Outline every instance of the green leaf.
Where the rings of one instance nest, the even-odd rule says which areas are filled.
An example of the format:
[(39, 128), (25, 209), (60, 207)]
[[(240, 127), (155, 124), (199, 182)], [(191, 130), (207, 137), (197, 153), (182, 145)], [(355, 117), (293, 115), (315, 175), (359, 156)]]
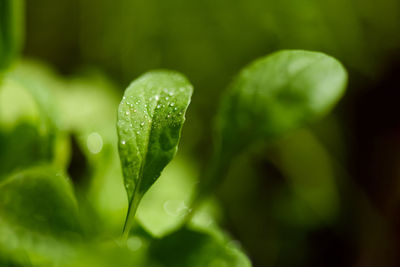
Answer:
[(337, 217), (339, 206), (339, 196), (334, 174), (335, 170), (330, 156), (310, 130), (302, 129), (278, 142), (275, 149), (276, 157), (276, 164), (280, 169), (284, 177), (287, 179), (289, 186), (299, 200), (295, 202), (303, 201), (313, 212), (308, 218), (304, 213), (301, 217), (302, 221), (307, 221), (312, 224), (324, 223), (325, 224), (330, 223)]
[(206, 266), (221, 267), (225, 266), (236, 267), (247, 267), (252, 265), (244, 253), (237, 247), (236, 242), (231, 241), (219, 233), (194, 230), (186, 228), (183, 228), (167, 236), (162, 239), (154, 241), (150, 247), (150, 259), (156, 262), (156, 266), (175, 267), (199, 267)]
[(24, 5), (22, 0), (0, 0), (0, 70), (7, 68), (10, 64), (18, 55), (21, 49), (23, 36), (23, 9)]
[(49, 140), (38, 132), (37, 127), (28, 123), (20, 123), (12, 131), (2, 131), (0, 128), (0, 181), (6, 178), (9, 174), (21, 169), (45, 162), (50, 162), (51, 156), (47, 148), (49, 147)]
[(218, 118), (217, 128), (219, 132), (223, 148), (233, 150), (233, 153), (238, 152), (255, 142), (261, 140), (269, 141), (307, 123), (312, 121), (329, 111), (344, 93), (347, 81), (347, 74), (343, 66), (335, 59), (322, 53), (296, 50), (278, 52), (266, 57), (257, 60), (242, 70), (229, 89), (223, 101)]
[[(198, 167), (186, 156), (178, 155), (174, 159), (163, 171), (160, 177), (157, 181), (147, 192), (144, 196), (137, 211), (136, 217), (142, 227), (153, 236), (160, 238), (172, 232), (181, 226), (185, 221), (185, 217), (190, 211), (189, 203), (195, 191), (198, 181)], [(200, 207), (192, 217), (191, 225), (198, 227), (202, 226), (206, 228), (214, 227), (221, 216), (220, 207), (214, 199), (210, 199), (204, 202), (202, 207)]]
[(58, 80), (45, 70), (40, 64), (25, 61), (18, 64), (5, 74), (0, 90), (0, 135), (0, 142), (2, 146), (0, 153), (0, 179), (13, 171), (35, 165), (41, 162), (53, 162), (58, 166), (65, 167), (68, 155), (62, 144), (66, 142), (64, 137), (59, 130), (59, 114), (53, 91), (56, 87)]
[(125, 236), (129, 233), (138, 204), (144, 194), (157, 179), (164, 168), (171, 160), (176, 153), (181, 131), (185, 118), (185, 113), (190, 101), (193, 89), (188, 80), (182, 75), (176, 72), (168, 71), (154, 71), (143, 75), (133, 82), (127, 89), (119, 106), (117, 127), (119, 139), (119, 152), (129, 204), (129, 209), (125, 226)]
[(61, 173), (56, 171), (52, 167), (42, 166), (29, 169), (16, 174), (3, 181), (0, 185), (0, 250), (13, 251), (17, 252), (21, 250), (28, 252), (30, 256), (31, 260), (43, 258), (49, 260), (53, 260), (64, 255), (69, 253), (71, 249), (71, 242), (80, 240), (81, 233), (77, 205), (71, 185), (65, 176)]
[(31, 231), (54, 236), (63, 236), (74, 232), (78, 232), (77, 210), (76, 201), (71, 187), (67, 179), (63, 174), (46, 167), (36, 167), (31, 169), (18, 173), (3, 181), (0, 185), (0, 212), (2, 220), (11, 225), (17, 226)]
[(330, 111), (343, 94), (347, 83), (347, 73), (343, 66), (335, 59), (322, 53), (298, 50), (284, 50), (255, 61), (241, 71), (227, 91), (220, 108), (216, 123), (217, 133), (216, 148), (211, 162), (211, 166), (198, 195), (207, 194), (215, 188), (226, 174), (233, 157), (259, 141), (270, 142), (274, 139), (315, 120)]

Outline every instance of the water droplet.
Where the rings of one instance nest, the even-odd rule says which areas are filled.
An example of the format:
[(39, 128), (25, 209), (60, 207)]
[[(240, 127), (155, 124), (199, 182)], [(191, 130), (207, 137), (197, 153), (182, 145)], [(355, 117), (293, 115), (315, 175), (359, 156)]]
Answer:
[(147, 107), (147, 104), (145, 104), (144, 107)]
[(140, 131), (135, 132), (139, 135), (140, 133)]
[(175, 104), (176, 103), (170, 103), (170, 105), (172, 108)]
[(176, 108), (175, 106), (174, 110), (178, 110), (177, 106)]
[(143, 127), (145, 123), (143, 122), (139, 125)]
[(160, 108), (161, 106), (162, 105), (157, 105), (157, 108)]
[(102, 149), (103, 145), (103, 140), (100, 134), (96, 132), (92, 132), (94, 133), (89, 134), (86, 141), (87, 147), (90, 152), (94, 154), (98, 154)]
[(124, 141), (123, 139), (121, 142), (122, 145), (125, 145), (126, 143), (125, 139)]
[(169, 215), (173, 217), (182, 217), (186, 215), (189, 211), (189, 208), (185, 205), (184, 201), (178, 200), (169, 200), (165, 202), (164, 203), (163, 207), (165, 212)]
[(142, 241), (139, 237), (131, 236), (133, 237), (129, 237), (127, 241), (127, 245), (128, 249), (132, 250), (130, 251), (135, 251), (139, 250), (142, 246)]
[(123, 96), (123, 100), (127, 99), (125, 98), (127, 97)]
[(169, 92), (169, 95), (172, 96), (173, 96), (173, 92)]
[(126, 111), (125, 114), (128, 115), (131, 113), (128, 111)]
[(165, 97), (165, 100), (169, 100), (169, 97)]
[(172, 115), (168, 114), (167, 117), (170, 118), (171, 116)]
[(132, 111), (135, 113), (138, 111), (136, 109)]
[(159, 100), (159, 96), (157, 94), (155, 97), (156, 102), (157, 101)]

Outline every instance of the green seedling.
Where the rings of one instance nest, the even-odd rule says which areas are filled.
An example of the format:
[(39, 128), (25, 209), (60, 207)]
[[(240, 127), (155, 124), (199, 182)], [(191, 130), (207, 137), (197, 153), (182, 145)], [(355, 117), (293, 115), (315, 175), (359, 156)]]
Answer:
[[(14, 128), (0, 130), (0, 156), (3, 168), (0, 173), (0, 265), (37, 266), (187, 266), (231, 266), (244, 267), (251, 266), (250, 261), (242, 251), (232, 243), (219, 227), (190, 224), (179, 226), (162, 236), (157, 236), (143, 228), (135, 215), (143, 197), (150, 189), (176, 154), (187, 109), (194, 89), (188, 79), (178, 72), (165, 70), (151, 71), (134, 80), (126, 90), (120, 103), (115, 109), (117, 116), (116, 121), (103, 114), (107, 123), (87, 122), (91, 117), (56, 115), (71, 112), (70, 107), (75, 107), (76, 97), (64, 97), (71, 94), (66, 82), (55, 82), (56, 78), (47, 79), (39, 70), (34, 76), (29, 68), (24, 72), (17, 68), (5, 75), (4, 84), (8, 90), (0, 90), (0, 103), (9, 103), (7, 96), (18, 103), (20, 96), (15, 89), (24, 90), (32, 97), (34, 119), (17, 123)], [(343, 94), (347, 80), (347, 74), (342, 65), (332, 57), (316, 52), (287, 50), (278, 52), (255, 61), (241, 71), (228, 88), (216, 116), (214, 153), (199, 186), (193, 196), (194, 204), (191, 215), (196, 214), (198, 203), (212, 193), (223, 180), (236, 156), (260, 143), (268, 143), (296, 129), (314, 121), (330, 111)], [(63, 142), (59, 150), (59, 137), (77, 134), (89, 137), (79, 139), (80, 148), (88, 146), (84, 152), (94, 170), (80, 176), (101, 178), (104, 171), (117, 184), (123, 184), (127, 197), (128, 206), (124, 225), (120, 225), (119, 235), (108, 232), (84, 195), (97, 190), (80, 190), (79, 185), (72, 183), (68, 174), (68, 163), (70, 142)], [(28, 137), (26, 130), (18, 130), (21, 126), (25, 129), (37, 129), (37, 134), (48, 152), (42, 157), (26, 157), (16, 162), (15, 147), (9, 140), (22, 140)], [(19, 151), (36, 149), (34, 138), (28, 142), (19, 142)], [(114, 164), (113, 153), (119, 153), (121, 176)], [(103, 111), (103, 104), (87, 114)], [(9, 62), (8, 58), (2, 51), (1, 62)], [(113, 110), (114, 100), (110, 98), (110, 107), (104, 110)], [(24, 132), (13, 139), (9, 136), (17, 132)], [(1, 24), (2, 38), (6, 28)], [(109, 193), (104, 198), (116, 197)], [(93, 135), (97, 139), (93, 146)], [(100, 186), (95, 182), (88, 184)]]
[(192, 93), (192, 86), (185, 77), (178, 73), (167, 71), (154, 71), (144, 75), (132, 83), (126, 91), (119, 107), (117, 125), (119, 140), (118, 146), (129, 204), (129, 209), (124, 229), (124, 236), (127, 237), (132, 226), (134, 216), (140, 201), (144, 194), (159, 177), (163, 169), (172, 159), (176, 153), (181, 131), (185, 118), (185, 113), (190, 101)]

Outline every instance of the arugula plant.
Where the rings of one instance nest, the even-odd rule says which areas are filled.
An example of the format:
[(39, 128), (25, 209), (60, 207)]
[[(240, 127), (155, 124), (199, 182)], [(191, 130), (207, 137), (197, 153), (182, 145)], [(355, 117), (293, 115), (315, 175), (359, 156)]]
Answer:
[(124, 235), (127, 237), (132, 226), (134, 216), (139, 203), (144, 194), (157, 179), (166, 165), (170, 162), (176, 153), (182, 127), (185, 119), (184, 115), (191, 99), (192, 91), (192, 86), (185, 77), (178, 73), (169, 71), (155, 71), (146, 74), (134, 81), (125, 92), (118, 110), (118, 122), (119, 150), (124, 178), (125, 186), (128, 195), (129, 209), (124, 229)]
[[(162, 70), (148, 72), (131, 83), (113, 115), (114, 98), (109, 92), (104, 94), (104, 103), (92, 103), (92, 110), (85, 115), (83, 111), (77, 113), (77, 99), (90, 106), (93, 95), (83, 91), (89, 84), (82, 84), (78, 90), (71, 90), (71, 83), (42, 71), (39, 66), (18, 66), (13, 70), (7, 69), (0, 92), (0, 265), (35, 266), (123, 266), (252, 266), (243, 251), (232, 243), (229, 237), (216, 225), (196, 224), (191, 216), (198, 213), (199, 203), (213, 192), (223, 180), (236, 156), (259, 143), (269, 143), (293, 130), (316, 120), (331, 110), (343, 94), (347, 80), (346, 71), (338, 61), (331, 57), (317, 52), (289, 50), (278, 52), (257, 60), (243, 69), (228, 88), (223, 98), (215, 120), (215, 148), (197, 191), (192, 194), (193, 208), (184, 225), (178, 224), (176, 228), (161, 236), (144, 227), (135, 215), (144, 197), (176, 154), (186, 112), (194, 89), (188, 79), (178, 72)], [(80, 190), (68, 168), (70, 155), (73, 145), (71, 139), (77, 134), (88, 138), (78, 138), (78, 146), (88, 148), (84, 151), (94, 170), (91, 175), (96, 178), (110, 173), (115, 184), (124, 184), (128, 205), (124, 226), (118, 224), (119, 235), (107, 231), (91, 202), (88, 191)], [(20, 1), (0, 0), (0, 65), (5, 71), (18, 51), (19, 35), (17, 28), (20, 13), (14, 10)], [(14, 105), (21, 107), (31, 103), (33, 108), (27, 110), (29, 117), (21, 117), (19, 109), (12, 110)], [(43, 149), (40, 155), (22, 156), (15, 152), (16, 147), (20, 151), (34, 151)], [(96, 120), (93, 115), (106, 111), (101, 118), (108, 121)], [(116, 196), (107, 191), (105, 198), (111, 202)], [(114, 153), (119, 155), (120, 167), (116, 167), (114, 157)], [(94, 92), (103, 88), (96, 83)]]

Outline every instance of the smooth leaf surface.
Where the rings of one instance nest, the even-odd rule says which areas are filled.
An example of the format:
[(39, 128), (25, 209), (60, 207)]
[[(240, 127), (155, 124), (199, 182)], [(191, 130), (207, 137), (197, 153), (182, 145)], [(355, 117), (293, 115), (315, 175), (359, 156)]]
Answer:
[(0, 130), (0, 181), (6, 178), (11, 173), (17, 170), (32, 166), (39, 163), (48, 162), (52, 159), (47, 148), (49, 147), (49, 140), (41, 135), (40, 134), (35, 126), (28, 123), (20, 123), (11, 131), (4, 131)]
[[(144, 196), (137, 211), (136, 217), (142, 227), (150, 234), (155, 237), (160, 238), (172, 232), (182, 226), (185, 221), (185, 217), (191, 210), (189, 204), (198, 183), (198, 169), (195, 163), (181, 155), (177, 155), (174, 159), (163, 171), (160, 177)], [(189, 223), (193, 226), (208, 228), (215, 226), (221, 216), (220, 208), (215, 199), (209, 199), (193, 214), (192, 219)]]
[(276, 163), (283, 175), (287, 180), (290, 187), (298, 198), (306, 204), (312, 211), (313, 217), (308, 218), (304, 214), (302, 218), (316, 224), (321, 223), (330, 223), (336, 218), (339, 208), (339, 195), (335, 179), (335, 169), (329, 154), (319, 142), (317, 138), (309, 131), (302, 129), (278, 142), (276, 148)]
[(330, 111), (343, 94), (347, 83), (347, 73), (342, 64), (335, 59), (323, 53), (299, 50), (283, 50), (255, 61), (242, 70), (228, 89), (223, 99), (216, 121), (217, 139), (213, 157), (198, 194), (197, 198), (207, 194), (219, 185), (229, 168), (232, 158), (250, 146), (261, 141), (268, 142), (293, 130), (315, 120)]
[(14, 60), (19, 53), (22, 44), (23, 20), (23, 0), (0, 0), (0, 70), (7, 68), (10, 63)]
[(1, 161), (0, 166), (0, 178), (11, 173), (11, 171), (18, 170), (44, 162), (53, 162), (59, 166), (64, 168), (65, 164), (60, 163), (66, 161), (67, 154), (62, 148), (58, 147), (58, 142), (63, 141), (59, 129), (58, 109), (55, 102), (55, 98), (51, 91), (55, 89), (56, 78), (50, 75), (40, 68), (41, 65), (23, 61), (19, 63), (11, 70), (6, 73), (0, 89), (0, 125), (1, 129), (0, 140), (1, 146), (0, 157)]
[(129, 203), (129, 210), (125, 229), (129, 229), (140, 199), (160, 175), (165, 166), (169, 163), (176, 153), (181, 131), (185, 118), (185, 113), (190, 101), (192, 93), (192, 86), (186, 78), (177, 72), (167, 71), (154, 71), (143, 75), (133, 82), (127, 89), (119, 106), (117, 127), (119, 139), (119, 152), (123, 171), (124, 181)]
[(2, 220), (8, 224), (27, 229), (29, 231), (55, 236), (62, 236), (79, 232), (79, 226), (77, 218), (77, 204), (71, 187), (67, 179), (63, 174), (46, 167), (36, 167), (31, 169), (18, 173), (3, 181), (0, 185), (0, 212)]
[(243, 69), (230, 87), (223, 101), (219, 114), (217, 126), (223, 148), (236, 152), (259, 140), (271, 140), (307, 123), (314, 120), (329, 111), (340, 98), (344, 92), (347, 81), (347, 73), (343, 66), (335, 59), (322, 53), (297, 50), (288, 50), (278, 52), (255, 61)]
[(247, 267), (252, 265), (244, 253), (237, 247), (235, 242), (229, 241), (226, 237), (210, 232), (206, 232), (183, 228), (167, 236), (162, 239), (154, 241), (150, 247), (150, 259), (154, 260), (158, 264), (155, 266), (172, 267), (201, 267), (205, 266), (222, 267), (228, 266), (233, 267)]
[(50, 167), (43, 166), (32, 168), (15, 174), (0, 183), (0, 251), (3, 250), (20, 255), (22, 250), (28, 253), (31, 261), (57, 261), (64, 258), (70, 253), (72, 249), (71, 245), (73, 241), (77, 241), (81, 240), (81, 229), (78, 217), (78, 210), (76, 201), (70, 183), (64, 175)]

